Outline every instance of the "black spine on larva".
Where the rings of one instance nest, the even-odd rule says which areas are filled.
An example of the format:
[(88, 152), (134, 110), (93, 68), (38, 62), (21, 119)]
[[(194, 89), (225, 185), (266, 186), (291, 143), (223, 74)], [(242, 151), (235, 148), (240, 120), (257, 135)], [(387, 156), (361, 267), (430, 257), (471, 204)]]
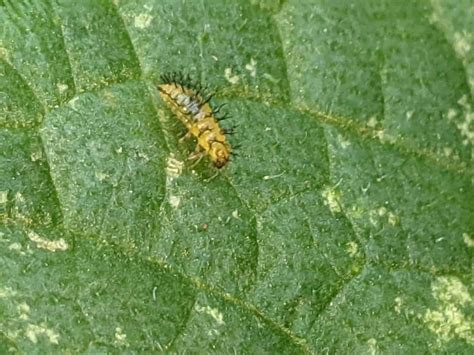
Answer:
[(225, 114), (219, 117), (216, 117), (216, 119), (218, 122), (223, 121), (227, 119), (231, 118), (231, 115), (226, 113)]
[(234, 125), (230, 128), (224, 128), (221, 130), (225, 133), (224, 134), (232, 135), (235, 134), (237, 125)]
[(225, 103), (224, 103), (220, 105), (211, 112), (215, 115), (219, 113), (222, 108), (227, 104)]
[(172, 84), (179, 87), (184, 88), (191, 88), (196, 90), (196, 95), (202, 94), (203, 92), (207, 91), (207, 88), (203, 86), (199, 83), (194, 81), (189, 74), (185, 74), (179, 70), (178, 72), (172, 71), (174, 72), (165, 73), (160, 75), (160, 79), (163, 84)]
[(160, 74), (160, 79), (163, 84), (169, 84), (171, 82), (170, 73), (165, 73), (161, 75)]
[(183, 85), (184, 81), (184, 74), (181, 72), (176, 72), (175, 74), (176, 80), (176, 82), (182, 85)]
[(201, 106), (202, 106), (208, 103), (212, 98), (214, 94), (211, 93), (203, 102)]
[[(211, 155), (214, 165), (219, 169), (231, 161), (230, 156), (235, 157), (239, 155), (235, 152), (241, 146), (231, 144), (232, 139), (224, 137), (233, 135), (237, 129), (235, 125), (229, 128), (222, 127), (218, 122), (232, 117), (227, 113), (221, 109), (226, 105), (225, 103), (213, 108), (211, 103), (214, 93), (207, 85), (203, 85), (198, 81), (193, 80), (189, 74), (174, 71), (166, 73), (160, 74), (161, 85), (172, 85), (177, 89), (176, 94), (171, 98), (177, 105), (187, 110), (183, 110), (183, 117), (179, 118), (185, 121), (187, 126), (196, 124), (196, 122), (205, 118), (209, 118), (209, 128), (206, 130), (216, 130), (210, 135), (217, 137), (207, 139), (206, 137), (197, 136), (198, 144), (204, 144), (200, 141), (204, 139), (209, 144), (205, 149)], [(214, 149), (211, 153), (212, 147), (212, 142), (219, 142), (223, 145), (221, 154), (217, 154)], [(202, 109), (207, 103), (210, 106)], [(159, 86), (160, 91), (166, 90)], [(216, 138), (223, 135), (221, 139)]]

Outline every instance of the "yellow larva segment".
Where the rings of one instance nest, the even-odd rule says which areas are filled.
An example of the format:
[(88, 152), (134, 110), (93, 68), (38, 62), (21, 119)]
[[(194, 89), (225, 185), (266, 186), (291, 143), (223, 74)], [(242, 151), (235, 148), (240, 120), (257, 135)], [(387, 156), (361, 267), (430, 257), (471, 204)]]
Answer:
[[(230, 145), (227, 141), (224, 131), (220, 126), (209, 103), (202, 103), (205, 101), (202, 96), (197, 95), (195, 91), (180, 84), (162, 84), (158, 86), (160, 92), (160, 96), (171, 110), (186, 127), (190, 133), (197, 138), (197, 143), (209, 156), (214, 165), (218, 168), (225, 166), (230, 159), (231, 149)], [(188, 103), (198, 103), (199, 106), (193, 105)]]

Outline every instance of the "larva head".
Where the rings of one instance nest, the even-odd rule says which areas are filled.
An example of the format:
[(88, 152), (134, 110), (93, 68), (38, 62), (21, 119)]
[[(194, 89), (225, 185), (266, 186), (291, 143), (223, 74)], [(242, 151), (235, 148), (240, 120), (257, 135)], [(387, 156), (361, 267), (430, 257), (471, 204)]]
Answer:
[(213, 142), (210, 151), (209, 149), (209, 154), (212, 161), (215, 167), (219, 168), (219, 169), (223, 167), (229, 162), (230, 156), (230, 148), (228, 144), (222, 142), (216, 141), (214, 142)]

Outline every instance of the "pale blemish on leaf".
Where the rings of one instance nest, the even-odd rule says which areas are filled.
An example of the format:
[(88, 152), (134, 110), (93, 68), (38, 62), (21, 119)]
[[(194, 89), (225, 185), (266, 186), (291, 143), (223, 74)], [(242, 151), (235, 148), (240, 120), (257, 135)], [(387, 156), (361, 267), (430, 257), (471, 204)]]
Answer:
[(120, 327), (116, 327), (115, 330), (115, 343), (118, 345), (123, 346), (127, 346), (129, 345), (126, 338), (127, 338), (127, 336)]
[(56, 85), (58, 89), (60, 94), (62, 94), (68, 90), (69, 88), (69, 86), (67, 84), (59, 83)]
[(137, 28), (141, 29), (145, 29), (150, 26), (151, 22), (153, 19), (153, 18), (150, 14), (144, 13), (142, 13), (134, 18), (134, 26)]
[(101, 93), (107, 105), (114, 108), (118, 107), (120, 104), (120, 100), (114, 92), (108, 90)]
[(263, 73), (263, 75), (262, 76), (269, 81), (276, 84), (280, 81), (279, 80), (270, 74), (268, 73)]
[(178, 196), (174, 195), (170, 195), (169, 198), (169, 202), (172, 208), (177, 209), (179, 207), (181, 200), (182, 199)]
[(457, 277), (438, 277), (432, 284), (432, 292), (433, 296), (437, 301), (437, 308), (427, 310), (424, 316), (425, 323), (431, 331), (437, 334), (440, 342), (447, 342), (456, 337), (464, 340), (471, 344), (474, 344), (474, 338), (472, 326), (473, 322), (470, 316), (464, 313), (464, 309), (474, 305), (468, 289)]
[(63, 251), (67, 250), (69, 246), (65, 240), (61, 238), (57, 240), (49, 240), (41, 237), (36, 233), (32, 231), (28, 231), (28, 238), (35, 243), (38, 248), (44, 249), (53, 252), (59, 251)]
[(470, 52), (472, 48), (470, 44), (470, 43), (473, 39), (473, 35), (466, 32), (457, 32), (455, 33), (454, 34), (454, 46), (455, 50), (459, 57), (463, 59), (467, 59), (470, 54)]
[(358, 244), (353, 241), (346, 243), (346, 250), (351, 257), (353, 257), (357, 255), (358, 251)]
[(0, 41), (0, 58), (4, 59), (6, 62), (10, 63), (9, 58), (9, 54), (8, 50), (4, 47), (2, 41)]
[(215, 337), (220, 335), (220, 332), (216, 329), (210, 329), (207, 331), (207, 335), (210, 337)]
[(232, 216), (236, 219), (240, 219), (240, 216), (238, 210), (234, 210), (232, 213)]
[(347, 212), (347, 215), (350, 216), (351, 219), (359, 219), (364, 218), (365, 214), (365, 209), (360, 206), (353, 205)]
[(16, 296), (17, 292), (10, 287), (4, 287), (0, 288), (0, 298), (9, 298), (15, 296)]
[(367, 341), (368, 349), (369, 347), (369, 352), (371, 355), (375, 355), (377, 352), (377, 340), (373, 338), (371, 338)]
[(68, 104), (73, 110), (77, 110), (76, 104), (79, 99), (78, 97), (75, 97), (71, 99), (68, 103)]
[(345, 139), (340, 133), (337, 137), (339, 143), (342, 149), (344, 149), (348, 148), (351, 144), (351, 142), (350, 141)]
[(399, 221), (399, 217), (395, 214), (393, 212), (389, 212), (388, 215), (388, 222), (393, 226), (397, 225)]
[(400, 314), (401, 313), (402, 301), (401, 296), (400, 298), (399, 296), (394, 299), (395, 304), (394, 308), (397, 314)]
[(45, 323), (43, 323), (39, 326), (34, 324), (29, 324), (27, 327), (26, 331), (26, 335), (29, 340), (35, 344), (36, 344), (38, 340), (38, 336), (46, 336), (47, 340), (51, 343), (54, 344), (58, 344), (59, 342), (59, 334), (54, 331), (53, 330), (48, 328)]
[(18, 252), (21, 251), (22, 247), (23, 246), (19, 243), (15, 242), (15, 243), (10, 244), (8, 247), (9, 250)]
[(474, 247), (474, 238), (472, 238), (469, 234), (465, 233), (463, 233), (463, 238), (464, 242), (467, 246), (471, 248), (472, 247)]
[(12, 219), (22, 222), (24, 225), (28, 225), (32, 223), (32, 219), (28, 217), (23, 214), (22, 213), (26, 204), (26, 202), (25, 198), (20, 191), (15, 194), (14, 201), (14, 207), (12, 210)]
[(457, 113), (456, 109), (450, 108), (447, 113), (447, 116), (448, 120), (452, 120), (456, 117)]
[[(166, 174), (166, 186), (170, 186), (174, 180), (180, 176), (182, 172), (184, 163), (174, 158), (172, 154), (167, 158), (167, 165), (165, 170)], [(168, 200), (171, 207), (175, 209), (179, 208), (181, 201), (181, 197), (171, 194), (168, 196)]]
[(6, 204), (8, 201), (8, 191), (0, 191), (0, 204)]
[(374, 137), (378, 138), (382, 143), (394, 143), (396, 142), (396, 138), (393, 136), (389, 134), (384, 130), (383, 129), (375, 132)]
[(383, 130), (377, 130), (379, 131), (375, 132), (375, 136), (381, 141), (383, 142), (385, 139), (385, 131)]
[(200, 306), (196, 303), (195, 310), (199, 313), (204, 313), (209, 315), (216, 321), (218, 325), (223, 325), (225, 324), (222, 313), (216, 308), (212, 308), (208, 306)]
[(385, 223), (387, 222), (391, 225), (394, 226), (398, 224), (399, 222), (399, 217), (393, 212), (389, 210), (384, 206), (382, 206), (378, 208), (369, 212), (369, 220), (373, 226), (378, 226), (380, 222)]
[(453, 151), (453, 149), (449, 147), (444, 147), (443, 149), (443, 153), (445, 157), (450, 157), (452, 155)]
[(407, 111), (406, 114), (406, 118), (407, 120), (411, 120), (412, 116), (413, 118), (414, 112), (415, 111), (409, 110), (411, 111)]
[(381, 217), (385, 216), (387, 214), (387, 210), (386, 207), (381, 207), (377, 210), (377, 214)]
[(251, 76), (254, 77), (256, 77), (256, 67), (257, 61), (252, 58), (251, 59), (250, 63), (245, 65), (245, 69), (249, 71)]
[(100, 181), (102, 182), (109, 178), (111, 176), (105, 173), (100, 171), (96, 171), (95, 173), (95, 177)]
[(238, 83), (240, 81), (240, 77), (238, 75), (234, 75), (231, 68), (226, 68), (225, 71), (225, 77), (228, 82), (234, 85)]
[(474, 146), (474, 113), (471, 108), (467, 95), (463, 95), (458, 102), (464, 109), (464, 114), (463, 118), (456, 123), (456, 126), (460, 132), (464, 139), (463, 144), (466, 145), (470, 144)]
[(330, 211), (333, 213), (340, 213), (342, 209), (341, 210), (340, 197), (341, 199), (340, 192), (335, 188), (327, 188), (322, 191), (322, 196), (324, 199), (324, 204), (329, 207)]
[(25, 201), (25, 199), (23, 195), (19, 192), (18, 191), (15, 195), (15, 202), (20, 203), (24, 203)]
[(371, 128), (375, 128), (377, 126), (378, 122), (377, 118), (375, 116), (371, 116), (373, 117), (370, 117), (367, 123), (367, 126)]
[(378, 226), (380, 219), (380, 217), (383, 217), (386, 213), (386, 209), (385, 207), (381, 207), (381, 208), (374, 210), (370, 210), (368, 214), (369, 222), (374, 226)]
[(170, 155), (167, 160), (167, 165), (165, 170), (166, 172), (167, 178), (167, 182), (170, 182), (181, 175), (183, 168), (184, 163), (183, 162), (178, 160), (172, 155)]
[(39, 151), (33, 152), (31, 153), (30, 157), (31, 161), (35, 162), (42, 159), (43, 158), (43, 154), (42, 150), (37, 150)]
[(23, 320), (27, 320), (29, 317), (30, 308), (29, 305), (24, 302), (21, 303), (17, 305), (17, 310), (19, 314), (19, 318)]
[(149, 157), (146, 153), (139, 151), (137, 153), (137, 158), (138, 156), (141, 160), (142, 159), (147, 162), (151, 159)]

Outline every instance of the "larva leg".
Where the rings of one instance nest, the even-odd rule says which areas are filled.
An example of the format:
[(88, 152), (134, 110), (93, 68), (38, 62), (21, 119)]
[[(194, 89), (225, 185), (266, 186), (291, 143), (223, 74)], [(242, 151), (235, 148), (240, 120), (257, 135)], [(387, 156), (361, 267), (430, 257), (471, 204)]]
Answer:
[(187, 159), (194, 162), (191, 166), (191, 168), (194, 168), (201, 160), (205, 154), (204, 152), (200, 151), (195, 151), (189, 155)]
[(219, 174), (218, 170), (214, 175), (209, 178), (204, 180), (205, 183), (206, 181), (206, 183), (213, 180), (215, 178), (219, 175)]
[(192, 161), (196, 161), (192, 164), (191, 168), (197, 165), (201, 160), (205, 154), (204, 150), (203, 152), (200, 145), (198, 144), (196, 144), (196, 146), (195, 151), (188, 156), (188, 160)]
[(198, 159), (201, 159), (204, 154), (203, 152), (193, 152), (189, 154), (187, 160), (192, 161), (194, 161)]
[(182, 143), (185, 142), (183, 141), (192, 137), (192, 135), (190, 131), (188, 131), (184, 136), (179, 139), (179, 143)]

